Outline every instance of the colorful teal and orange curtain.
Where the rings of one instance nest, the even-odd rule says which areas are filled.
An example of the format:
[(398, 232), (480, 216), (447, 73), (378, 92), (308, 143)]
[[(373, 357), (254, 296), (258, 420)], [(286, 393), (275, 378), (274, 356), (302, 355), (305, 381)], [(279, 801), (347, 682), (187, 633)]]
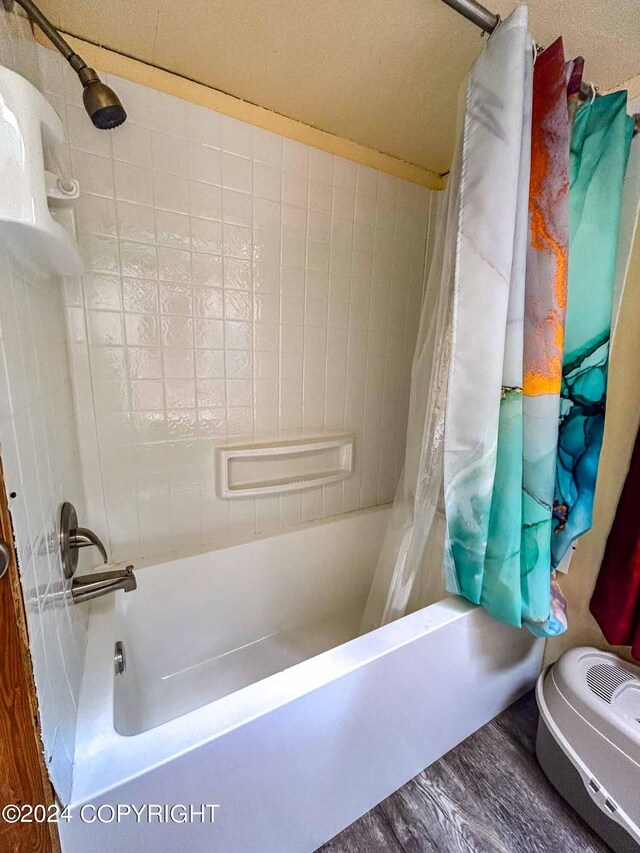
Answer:
[(565, 60), (561, 38), (536, 57), (525, 6), (519, 6), (494, 30), (472, 68), (465, 87), (464, 121), (436, 231), (413, 364), (405, 462), (362, 624), (364, 632), (404, 615), (415, 590), (430, 587), (434, 564), (425, 556), (441, 544), (437, 515), (441, 488), (445, 507), (444, 571), (446, 588), (485, 608), (497, 620), (549, 637), (566, 629), (566, 606), (560, 590), (558, 563), (574, 538), (589, 528), (604, 421), (610, 322), (622, 190), (633, 123), (626, 115), (626, 93), (620, 91), (579, 107), (583, 59)]
[(622, 192), (633, 130), (633, 119), (627, 115), (627, 92), (619, 91), (593, 100), (581, 107), (576, 116), (571, 143), (570, 228), (569, 283), (564, 353), (552, 544), (552, 565), (557, 566), (575, 539), (591, 528), (595, 486), (604, 426), (612, 304)]
[(506, 621), (519, 620), (519, 603), (511, 598), (520, 585), (517, 557), (512, 555), (515, 532), (519, 543), (520, 514), (514, 525), (510, 516), (519, 508), (520, 475), (511, 467), (521, 456), (522, 327), (523, 323), (530, 146), (530, 122), (533, 44), (528, 28), (526, 7), (520, 6), (494, 31), (474, 65), (467, 86), (464, 126), (450, 354), (444, 438), (444, 496), (446, 517), (445, 576), (447, 588), (478, 604), (482, 602), (493, 615)]
[[(568, 82), (577, 63), (565, 63), (562, 39), (558, 39), (537, 58), (534, 72), (531, 173), (529, 199), (529, 244), (527, 260), (523, 357), (523, 410), (522, 521), (520, 558), (521, 576), (522, 620), (536, 627), (546, 625), (551, 613), (550, 574), (552, 514), (555, 479), (568, 274), (569, 216), (569, 154), (571, 129)], [(573, 88), (581, 83), (573, 75)]]
[[(444, 449), (444, 486), (447, 527), (445, 558), (447, 588), (482, 606), (497, 619), (546, 637), (566, 629), (566, 614), (555, 567), (572, 540), (589, 528), (604, 419), (609, 332), (621, 195), (633, 123), (626, 115), (626, 92), (603, 97), (577, 109), (583, 60), (565, 61), (561, 38), (533, 60), (518, 27), (526, 27), (526, 17), (513, 14), (492, 36), (475, 71), (488, 75), (478, 87), (484, 103), (467, 107), (468, 140), (480, 146), (480, 154), (467, 147), (461, 190), (461, 210)], [(497, 67), (510, 67), (507, 84)], [(469, 212), (482, 215), (482, 222), (472, 221)], [(475, 162), (482, 166), (483, 176), (476, 175)], [(483, 178), (492, 174), (493, 188)], [(495, 88), (503, 82), (510, 91)]]
[[(574, 65), (566, 66), (560, 39), (533, 62), (533, 54), (526, 57), (525, 92), (518, 180), (514, 185), (516, 197), (514, 246), (508, 275), (493, 284), (500, 293), (505, 279), (508, 286), (508, 305), (502, 357), (502, 384), (483, 388), (485, 407), (497, 398), (499, 414), (496, 436), (495, 465), (487, 452), (483, 464), (494, 474), (487, 507), (481, 499), (484, 489), (475, 477), (472, 451), (465, 474), (450, 482), (447, 512), (450, 549), (447, 556), (462, 595), (481, 605), (498, 620), (520, 626), (525, 618), (544, 623), (550, 615), (550, 548), (567, 280), (569, 155), (570, 120), (567, 82)], [(470, 571), (469, 532), (476, 530), (480, 542), (485, 516), (487, 523), (481, 572)], [(476, 325), (487, 336), (481, 343), (485, 356), (498, 333), (491, 323)], [(450, 393), (448, 416), (453, 425), (457, 419), (457, 407), (465, 404)], [(461, 347), (457, 353), (461, 368), (473, 375), (466, 351)], [(476, 289), (477, 279), (470, 275), (459, 287), (460, 293)], [(480, 416), (473, 427), (487, 432)]]

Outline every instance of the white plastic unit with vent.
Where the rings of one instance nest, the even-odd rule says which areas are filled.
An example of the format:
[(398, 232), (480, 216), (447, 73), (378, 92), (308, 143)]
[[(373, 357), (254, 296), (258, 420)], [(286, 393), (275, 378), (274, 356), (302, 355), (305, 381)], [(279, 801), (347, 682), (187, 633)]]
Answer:
[(640, 669), (615, 655), (585, 646), (568, 651), (539, 677), (536, 694), (540, 714), (536, 745), (538, 759), (547, 777), (566, 800), (617, 853), (640, 853)]
[(40, 92), (26, 79), (4, 67), (0, 67), (0, 244), (21, 268), (32, 271), (65, 275), (79, 273), (83, 267), (79, 250), (72, 233), (72, 219), (64, 208), (66, 201), (72, 201), (78, 196), (78, 186), (72, 179), (49, 173), (45, 170), (45, 150), (53, 153), (56, 145), (64, 141), (63, 125), (58, 115)]
[(323, 485), (347, 478), (353, 472), (353, 457), (354, 435), (348, 434), (279, 442), (221, 446), (216, 448), (216, 478), (219, 497), (229, 498), (280, 493)]

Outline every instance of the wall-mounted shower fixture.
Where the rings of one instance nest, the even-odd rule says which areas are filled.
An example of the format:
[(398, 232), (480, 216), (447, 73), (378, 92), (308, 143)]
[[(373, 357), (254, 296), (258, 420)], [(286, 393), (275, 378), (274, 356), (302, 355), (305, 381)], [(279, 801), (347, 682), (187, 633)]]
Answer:
[(61, 507), (59, 541), (61, 558), (64, 574), (67, 579), (73, 578), (70, 591), (72, 602), (76, 604), (91, 600), (121, 589), (126, 592), (137, 589), (137, 582), (133, 572), (133, 566), (104, 572), (96, 572), (81, 576), (75, 576), (78, 560), (78, 550), (83, 547), (93, 546), (99, 550), (104, 562), (108, 562), (107, 552), (102, 542), (92, 530), (79, 527), (75, 507), (69, 502), (65, 502)]
[(21, 6), (30, 18), (41, 30), (66, 59), (77, 74), (83, 86), (83, 100), (85, 108), (95, 126), (99, 129), (112, 129), (122, 124), (127, 118), (126, 112), (116, 93), (108, 86), (101, 81), (95, 70), (87, 66), (86, 62), (77, 54), (35, 4), (30, 0), (1, 0), (6, 11), (12, 11), (15, 3)]

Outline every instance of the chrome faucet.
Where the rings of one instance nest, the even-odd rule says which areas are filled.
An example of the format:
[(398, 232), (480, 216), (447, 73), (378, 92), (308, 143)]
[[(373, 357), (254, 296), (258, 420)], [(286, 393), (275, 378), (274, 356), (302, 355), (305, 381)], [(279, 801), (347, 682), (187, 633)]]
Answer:
[(73, 578), (71, 589), (72, 602), (76, 604), (91, 600), (121, 589), (127, 593), (137, 588), (137, 584), (132, 565), (130, 565), (123, 569), (95, 573)]
[(81, 603), (121, 589), (128, 592), (137, 588), (136, 578), (133, 573), (133, 566), (128, 566), (124, 569), (101, 572), (75, 577), (79, 548), (93, 546), (99, 550), (104, 563), (109, 563), (105, 547), (95, 533), (87, 528), (79, 527), (76, 510), (71, 503), (65, 502), (61, 508), (59, 541), (61, 558), (64, 574), (67, 579), (72, 579), (71, 596), (73, 603)]

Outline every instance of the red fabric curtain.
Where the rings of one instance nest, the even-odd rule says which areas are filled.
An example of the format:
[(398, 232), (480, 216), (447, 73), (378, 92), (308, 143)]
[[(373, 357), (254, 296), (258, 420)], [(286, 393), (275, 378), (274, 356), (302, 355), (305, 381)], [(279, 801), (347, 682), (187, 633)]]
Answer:
[(590, 609), (608, 642), (613, 645), (632, 645), (632, 656), (640, 661), (640, 432), (636, 440), (629, 470), (608, 539), (603, 560), (590, 605)]

